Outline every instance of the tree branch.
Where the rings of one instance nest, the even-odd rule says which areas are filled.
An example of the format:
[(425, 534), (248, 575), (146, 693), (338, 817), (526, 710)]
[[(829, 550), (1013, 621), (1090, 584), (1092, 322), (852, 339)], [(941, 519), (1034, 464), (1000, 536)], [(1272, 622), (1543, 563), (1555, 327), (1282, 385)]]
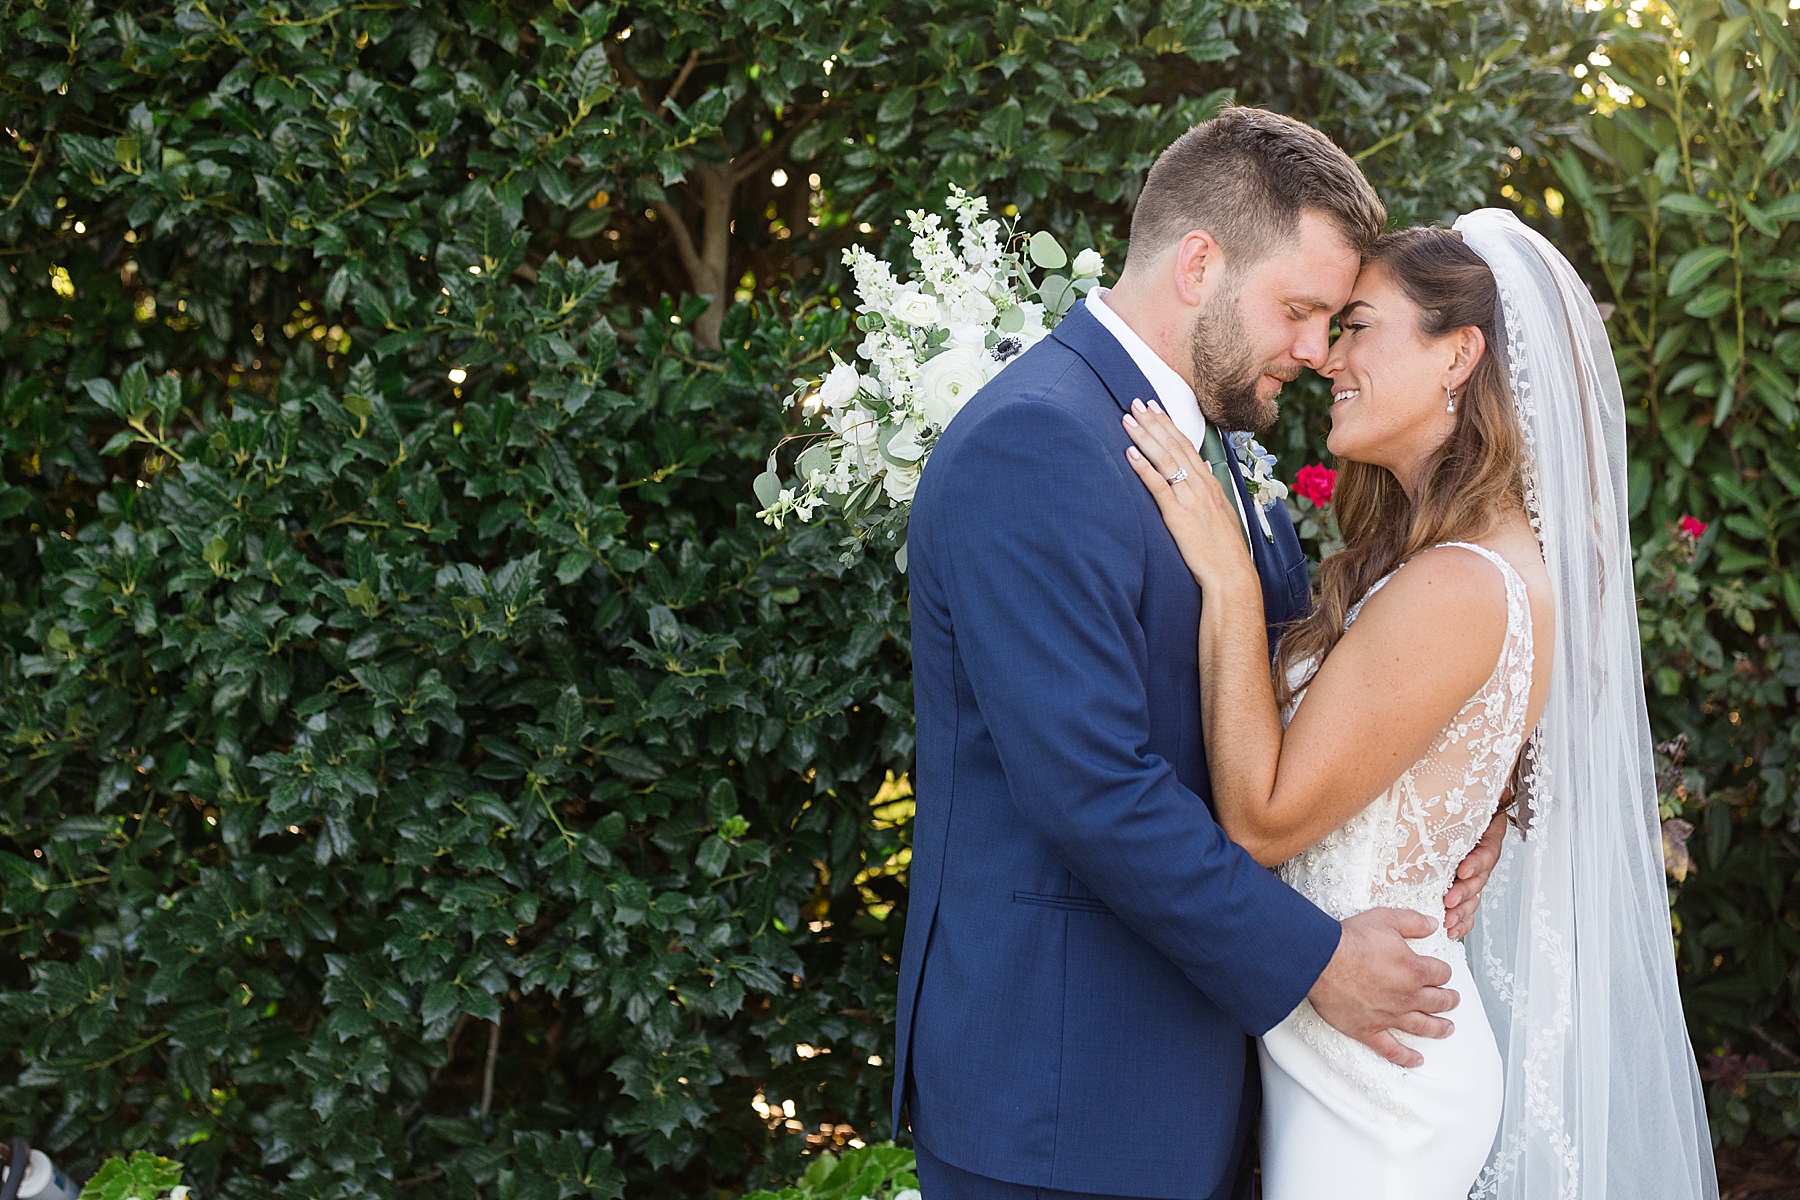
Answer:
[(677, 252), (693, 286), (698, 290), (705, 290), (706, 272), (697, 247), (681, 213), (669, 200), (655, 201), (654, 209), (669, 227), (676, 243)]
[(700, 60), (700, 50), (694, 48), (665, 94), (662, 102), (657, 105), (656, 112), (659, 117), (666, 115), (668, 103), (673, 100), (692, 75)]
[(492, 1105), (494, 1078), (500, 1045), (501, 1023), (497, 1018), (491, 1026), (483, 1074), (481, 1103), (479, 1113), (480, 1120), (484, 1125), (489, 1117)]

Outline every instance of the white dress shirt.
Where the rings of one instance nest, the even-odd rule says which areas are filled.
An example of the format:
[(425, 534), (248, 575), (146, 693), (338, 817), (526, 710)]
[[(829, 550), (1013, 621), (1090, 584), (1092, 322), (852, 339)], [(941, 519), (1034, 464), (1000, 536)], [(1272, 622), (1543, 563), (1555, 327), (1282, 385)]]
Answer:
[[(1193, 389), (1180, 374), (1158, 355), (1104, 300), (1110, 289), (1097, 286), (1088, 292), (1084, 302), (1088, 309), (1108, 332), (1114, 336), (1152, 386), (1157, 400), (1177, 428), (1199, 450), (1205, 436), (1206, 424)], [(1241, 496), (1232, 488), (1232, 498), (1247, 531), (1248, 523)]]

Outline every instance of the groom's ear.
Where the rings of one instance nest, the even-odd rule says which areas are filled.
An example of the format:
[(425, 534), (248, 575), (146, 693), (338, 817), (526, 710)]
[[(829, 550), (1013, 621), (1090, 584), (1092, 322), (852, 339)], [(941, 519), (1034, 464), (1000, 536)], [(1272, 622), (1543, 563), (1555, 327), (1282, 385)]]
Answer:
[(1181, 302), (1191, 307), (1201, 307), (1211, 289), (1224, 274), (1223, 253), (1213, 235), (1205, 229), (1195, 229), (1184, 235), (1175, 245), (1172, 261), (1175, 287)]

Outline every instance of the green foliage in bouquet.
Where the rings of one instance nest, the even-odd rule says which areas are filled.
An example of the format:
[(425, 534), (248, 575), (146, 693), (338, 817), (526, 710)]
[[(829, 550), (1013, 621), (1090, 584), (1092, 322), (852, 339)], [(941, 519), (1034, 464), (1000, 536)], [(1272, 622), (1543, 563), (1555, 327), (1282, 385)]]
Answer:
[(1670, 851), (1693, 866), (1680, 886), (1676, 913), (1689, 1016), (1704, 1060), (1715, 1127), (1734, 1143), (1753, 1126), (1766, 1135), (1800, 1136), (1800, 736), (1795, 714), (1800, 682), (1800, 190), (1800, 33), (1785, 2), (1661, 1), (1616, 12), (1588, 85), (1598, 112), (1520, 200), (1541, 220), (1561, 224), (1565, 244), (1588, 242), (1596, 297), (1617, 307), (1609, 320), (1628, 401), (1634, 527), (1639, 541), (1638, 585), (1653, 726), (1668, 745), (1663, 814), (1698, 832)]
[[(82, 1188), (79, 1200), (158, 1200), (179, 1187), (183, 1172), (182, 1164), (140, 1149), (127, 1157), (114, 1157), (104, 1162)], [(181, 1189), (181, 1197), (185, 1200), (186, 1189)]]
[(913, 1151), (890, 1144), (877, 1144), (843, 1151), (837, 1154), (823, 1153), (812, 1162), (792, 1186), (775, 1191), (760, 1191), (744, 1196), (741, 1200), (919, 1200)]

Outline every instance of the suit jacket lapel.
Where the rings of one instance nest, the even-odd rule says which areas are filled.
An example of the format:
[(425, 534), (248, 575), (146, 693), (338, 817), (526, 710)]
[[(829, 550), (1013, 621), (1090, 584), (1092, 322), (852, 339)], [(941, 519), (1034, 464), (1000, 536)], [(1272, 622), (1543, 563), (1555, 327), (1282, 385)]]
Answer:
[(1136, 399), (1152, 400), (1156, 397), (1155, 390), (1123, 346), (1088, 309), (1084, 298), (1066, 314), (1050, 335), (1076, 353), (1095, 371), (1122, 412), (1129, 412), (1131, 402)]

